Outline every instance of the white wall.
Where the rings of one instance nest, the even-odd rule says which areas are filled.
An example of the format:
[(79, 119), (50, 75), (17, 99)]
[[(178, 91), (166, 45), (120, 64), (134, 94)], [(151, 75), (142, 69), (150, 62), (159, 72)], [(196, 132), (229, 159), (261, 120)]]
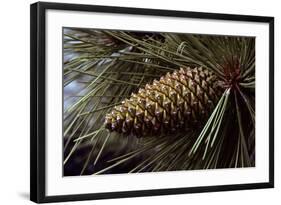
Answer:
[[(11, 0), (1, 2), (0, 11), (0, 79), (0, 161), (0, 204), (32, 204), (28, 201), (29, 195), (29, 4), (34, 1)], [(281, 141), (279, 137), (281, 131), (279, 126), (281, 110), (278, 106), (281, 102), (279, 91), (281, 84), (280, 78), (281, 76), (280, 66), (281, 61), (278, 57), (280, 53), (281, 19), (280, 7), (278, 1), (238, 0), (227, 1), (225, 0), (195, 0), (191, 1), (185, 0), (170, 0), (166, 1), (162, 0), (141, 0), (137, 1), (121, 0), (116, 1), (112, 0), (97, 0), (93, 1), (87, 0), (81, 1), (61, 0), (61, 2), (94, 4), (118, 6), (139, 7), (193, 11), (228, 13), (254, 15), (266, 15), (275, 17), (275, 51), (276, 55), (275, 64), (275, 91), (276, 89), (275, 102), (276, 106), (275, 113), (275, 123), (276, 127), (275, 142), (276, 188), (274, 189), (211, 193), (170, 196), (104, 200), (92, 202), (79, 202), (79, 204), (138, 204), (208, 204), (244, 204), (248, 203), (255, 204), (277, 204), (277, 200), (280, 199), (280, 178), (281, 166), (280, 159), (281, 153), (280, 149)], [(68, 204), (78, 204), (76, 201)]]

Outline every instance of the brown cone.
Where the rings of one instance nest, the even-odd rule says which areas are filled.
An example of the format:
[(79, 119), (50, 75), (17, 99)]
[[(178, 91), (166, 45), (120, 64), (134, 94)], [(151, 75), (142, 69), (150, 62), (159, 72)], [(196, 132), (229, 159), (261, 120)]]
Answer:
[(172, 74), (168, 73), (160, 78), (160, 80), (154, 80), (152, 84), (148, 84), (143, 88), (139, 89), (138, 94), (132, 94), (130, 98), (123, 101), (122, 104), (113, 108), (111, 113), (108, 113), (105, 118), (105, 125), (107, 129), (121, 133), (132, 134), (137, 136), (158, 135), (165, 133), (171, 133), (176, 131), (189, 129), (201, 122), (204, 122), (214, 108), (222, 93), (222, 89), (219, 85), (217, 77), (212, 72), (200, 67), (201, 68), (182, 68), (173, 72)]

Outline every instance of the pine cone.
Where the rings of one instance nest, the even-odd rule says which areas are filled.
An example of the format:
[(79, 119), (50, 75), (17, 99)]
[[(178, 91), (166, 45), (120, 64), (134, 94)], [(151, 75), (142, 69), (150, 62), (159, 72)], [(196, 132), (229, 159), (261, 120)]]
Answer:
[(154, 80), (152, 84), (147, 84), (144, 89), (140, 88), (137, 94), (132, 94), (130, 98), (123, 101), (122, 104), (113, 108), (112, 112), (107, 114), (105, 118), (105, 126), (108, 130), (126, 134), (132, 134), (140, 137), (150, 135), (159, 135), (162, 133), (171, 133), (180, 130), (184, 130), (192, 128), (200, 123), (204, 122), (214, 108), (222, 93), (222, 88), (219, 86), (218, 79), (211, 71), (201, 68), (182, 68), (173, 72), (172, 74), (168, 73), (160, 78), (160, 80)]

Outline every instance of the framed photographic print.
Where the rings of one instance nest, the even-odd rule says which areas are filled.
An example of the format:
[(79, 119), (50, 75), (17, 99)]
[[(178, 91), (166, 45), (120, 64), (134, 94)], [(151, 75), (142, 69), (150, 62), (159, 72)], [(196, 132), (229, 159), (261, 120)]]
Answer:
[(236, 15), (103, 6), (39, 2), (31, 5), (31, 190), (31, 200), (39, 203), (49, 202), (161, 195), (247, 189), (270, 188), (274, 186), (274, 17)]

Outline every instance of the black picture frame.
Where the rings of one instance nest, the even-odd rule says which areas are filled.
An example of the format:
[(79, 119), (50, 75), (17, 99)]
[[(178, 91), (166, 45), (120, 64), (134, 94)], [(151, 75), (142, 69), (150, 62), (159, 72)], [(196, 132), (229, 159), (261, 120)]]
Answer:
[[(151, 9), (116, 7), (89, 5), (76, 4), (54, 3), (40, 2), (31, 5), (30, 10), (30, 94), (30, 117), (31, 121), (30, 126), (30, 199), (35, 202), (39, 203), (50, 202), (73, 201), (78, 200), (90, 200), (116, 198), (161, 195), (222, 191), (267, 188), (274, 188), (274, 18), (261, 16), (235, 15), (211, 13), (194, 12)], [(45, 76), (46, 70), (45, 65), (46, 9), (60, 10), (111, 13), (130, 14), (174, 17), (204, 19), (227, 20), (254, 22), (261, 22), (269, 24), (269, 106), (269, 182), (229, 185), (209, 186), (186, 188), (178, 188), (151, 190), (132, 191), (101, 193), (78, 194), (70, 195), (46, 196), (45, 188), (46, 184), (45, 178), (46, 174), (45, 166), (46, 126), (45, 128), (46, 104), (46, 85)]]

